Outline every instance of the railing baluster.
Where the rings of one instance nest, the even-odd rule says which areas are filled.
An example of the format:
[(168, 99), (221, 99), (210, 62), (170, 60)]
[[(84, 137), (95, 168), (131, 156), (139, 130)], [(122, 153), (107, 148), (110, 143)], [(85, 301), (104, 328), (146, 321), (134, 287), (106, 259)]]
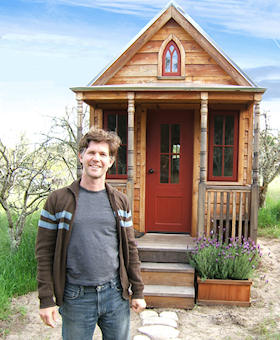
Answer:
[(244, 213), (245, 217), (244, 230), (244, 238), (247, 239), (248, 239), (248, 231), (249, 209), (249, 194), (247, 191), (245, 194), (245, 209)]
[(206, 231), (206, 235), (209, 236), (210, 234), (210, 230), (211, 214), (211, 191), (208, 191), (207, 194), (207, 216)]
[(232, 216), (232, 230), (231, 237), (234, 238), (235, 238), (236, 231), (235, 231), (236, 215), (236, 193), (234, 190), (233, 195), (233, 199)]
[(216, 216), (217, 212), (217, 193), (215, 190), (214, 195), (214, 201), (213, 216), (213, 228), (214, 236), (216, 236), (217, 220)]
[(238, 230), (238, 234), (239, 242), (243, 241), (242, 240), (242, 219), (243, 197), (243, 192), (240, 192), (239, 195), (239, 217)]
[(226, 210), (226, 226), (225, 237), (225, 241), (228, 242), (229, 234), (229, 227), (230, 211), (230, 192), (227, 192)]
[(220, 220), (219, 224), (220, 223), (219, 234), (219, 238), (222, 242), (223, 238), (223, 223), (224, 225), (223, 220), (223, 208), (224, 192), (221, 191), (220, 194)]

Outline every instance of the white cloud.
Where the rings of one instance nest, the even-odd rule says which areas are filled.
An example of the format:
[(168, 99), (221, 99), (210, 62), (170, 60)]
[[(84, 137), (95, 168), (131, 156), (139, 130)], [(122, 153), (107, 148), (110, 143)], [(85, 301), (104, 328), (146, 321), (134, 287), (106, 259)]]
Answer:
[[(280, 2), (277, 0), (194, 0), (183, 1), (177, 3), (190, 15), (196, 19), (201, 18), (210, 24), (217, 24), (227, 30), (235, 32), (241, 32), (253, 36), (265, 38), (280, 39)], [(37, 2), (46, 2), (52, 5), (61, 4), (72, 6), (94, 8), (99, 8), (108, 11), (151, 18), (168, 3), (163, 0), (154, 0), (151, 4), (151, 0), (37, 0)]]

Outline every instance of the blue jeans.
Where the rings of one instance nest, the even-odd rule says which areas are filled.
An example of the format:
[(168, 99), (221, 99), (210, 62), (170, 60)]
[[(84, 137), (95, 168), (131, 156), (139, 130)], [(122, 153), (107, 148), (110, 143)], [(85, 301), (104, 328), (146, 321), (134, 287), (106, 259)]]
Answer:
[(100, 327), (103, 336), (103, 340), (129, 340), (130, 314), (130, 310), (129, 301), (122, 298), (122, 290), (119, 280), (113, 280), (101, 286), (93, 287), (78, 286), (67, 283), (64, 292), (64, 300), (63, 304), (59, 309), (62, 319), (62, 334), (63, 340), (92, 340), (96, 324)]

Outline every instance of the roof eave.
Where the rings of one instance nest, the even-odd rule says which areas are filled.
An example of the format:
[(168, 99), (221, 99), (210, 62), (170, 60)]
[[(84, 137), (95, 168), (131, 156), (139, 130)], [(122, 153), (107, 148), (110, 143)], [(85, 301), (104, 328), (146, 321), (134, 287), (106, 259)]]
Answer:
[(100, 85), (98, 86), (74, 87), (70, 88), (74, 93), (83, 92), (87, 92), (110, 91), (125, 91), (129, 92), (146, 91), (146, 92), (153, 91), (183, 91), (198, 92), (196, 91), (203, 92), (222, 92), (220, 91), (229, 92), (247, 92), (264, 93), (266, 90), (266, 88), (241, 86), (183, 86), (185, 87), (179, 86), (144, 86), (142, 85), (138, 86), (128, 85), (130, 86), (116, 85)]

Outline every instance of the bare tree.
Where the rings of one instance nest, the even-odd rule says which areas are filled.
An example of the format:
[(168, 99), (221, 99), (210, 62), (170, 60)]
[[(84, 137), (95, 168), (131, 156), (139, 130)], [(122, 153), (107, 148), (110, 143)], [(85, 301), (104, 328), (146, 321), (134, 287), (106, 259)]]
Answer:
[(82, 126), (78, 127), (77, 124), (76, 109), (74, 106), (72, 109), (66, 108), (64, 116), (60, 117), (56, 117), (52, 118), (52, 124), (49, 132), (45, 135), (47, 143), (53, 143), (53, 151), (57, 153), (57, 158), (61, 160), (66, 168), (71, 180), (75, 180), (79, 173), (79, 167), (80, 163), (77, 162), (78, 142), (78, 129), (81, 133), (89, 126), (89, 122), (87, 116), (88, 111), (88, 107), (86, 107), (83, 113), (81, 121), (82, 121)]
[(263, 207), (265, 202), (268, 186), (280, 173), (280, 131), (275, 131), (270, 127), (268, 113), (264, 112), (262, 115), (264, 119), (264, 127), (260, 133), (260, 151), (259, 158), (260, 180), (259, 203), (259, 207)]
[(12, 248), (16, 248), (19, 246), (24, 228), (26, 217), (31, 214), (39, 208), (41, 202), (45, 199), (55, 182), (51, 169), (54, 159), (52, 155), (44, 145), (39, 145), (31, 147), (26, 141), (25, 137), (21, 137), (19, 141), (14, 148), (7, 148), (0, 139), (0, 203), (6, 214), (8, 222), (9, 232)]

